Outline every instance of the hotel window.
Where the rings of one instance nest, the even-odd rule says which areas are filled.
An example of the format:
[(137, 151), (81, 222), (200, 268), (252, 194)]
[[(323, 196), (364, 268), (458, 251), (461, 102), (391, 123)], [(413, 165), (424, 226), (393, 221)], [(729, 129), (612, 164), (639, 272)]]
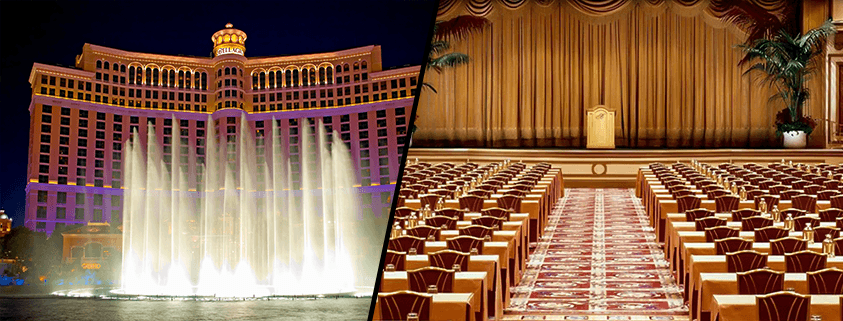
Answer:
[[(66, 219), (66, 208), (62, 207), (57, 207), (56, 210), (56, 219)], [(63, 223), (58, 223), (56, 224), (58, 229), (59, 226), (58, 225), (61, 224), (65, 224)]]
[(38, 202), (41, 203), (46, 203), (47, 201), (47, 191), (38, 191), (37, 198)]
[(102, 209), (94, 209), (94, 216), (92, 221), (96, 222), (100, 222), (103, 220)]
[(46, 222), (36, 222), (36, 231), (42, 231), (46, 229)]
[(80, 205), (86, 204), (85, 203), (85, 194), (81, 193), (76, 193), (75, 196), (75, 200), (76, 200), (75, 204)]
[(59, 144), (62, 145), (69, 145), (69, 137), (64, 136), (60, 136), (62, 137), (59, 137)]
[(76, 208), (75, 211), (74, 219), (79, 220), (83, 220), (85, 215), (84, 212), (84, 208)]
[(39, 165), (39, 173), (49, 173), (49, 165)]
[(46, 175), (39, 175), (39, 183), (48, 183), (48, 176)]
[(76, 175), (79, 176), (86, 176), (86, 169), (84, 168), (77, 168), (77, 171)]
[(103, 205), (103, 195), (99, 194), (95, 194), (94, 197), (94, 205)]
[(50, 155), (39, 155), (39, 162), (42, 163), (49, 163), (50, 159)]

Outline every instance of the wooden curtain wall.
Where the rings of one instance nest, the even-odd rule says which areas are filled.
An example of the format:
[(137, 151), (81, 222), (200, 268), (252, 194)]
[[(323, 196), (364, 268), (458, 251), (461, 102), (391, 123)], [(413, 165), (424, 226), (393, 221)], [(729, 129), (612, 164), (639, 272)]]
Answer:
[[(461, 42), (453, 42), (454, 49), (472, 57), (468, 65), (438, 74), (431, 70), (425, 74), (425, 81), (437, 88), (438, 94), (423, 89), (417, 113), (414, 147), (585, 147), (585, 117), (587, 108), (602, 104), (616, 110), (616, 146), (637, 148), (746, 147), (778, 146), (773, 125), (776, 111), (783, 105), (767, 102), (773, 91), (744, 76), (737, 64), (742, 55), (735, 45), (741, 43), (745, 36), (741, 31), (720, 21), (716, 4), (705, 1), (665, 1), (603, 0), (598, 3), (584, 0), (534, 1), (480, 0), (442, 1), (439, 21), (463, 14), (483, 15), (493, 22), (483, 32)], [(773, 10), (780, 9), (778, 0), (765, 4)]]

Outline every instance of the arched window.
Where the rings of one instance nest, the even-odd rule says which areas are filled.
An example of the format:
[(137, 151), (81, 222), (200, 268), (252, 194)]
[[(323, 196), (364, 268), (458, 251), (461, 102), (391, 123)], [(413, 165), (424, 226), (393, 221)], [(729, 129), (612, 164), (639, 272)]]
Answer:
[(296, 69), (295, 68), (292, 72), (292, 86), (294, 87), (298, 87), (299, 85), (299, 71)]
[(241, 69), (239, 69), (239, 76), (242, 77), (243, 77), (243, 70)]
[(142, 84), (143, 82), (143, 75), (142, 68), (140, 67), (136, 67), (136, 79), (135, 83), (138, 85)]
[(102, 67), (102, 61), (98, 60), (96, 62), (96, 67), (97, 69), (101, 69)]
[(359, 62), (355, 62), (353, 65), (354, 70), (359, 70), (360, 64), (359, 66)]
[(159, 70), (157, 69), (153, 69), (152, 74), (152, 85), (154, 86), (158, 86), (159, 82)]
[(129, 84), (135, 84), (135, 68), (134, 66), (130, 66), (129, 69), (129, 74), (128, 78)]
[(221, 77), (222, 75), (222, 69), (218, 69), (218, 76), (216, 77)]
[(328, 67), (326, 71), (327, 72), (327, 76), (326, 76), (328, 85), (329, 84), (333, 84), (334, 83), (333, 76), (332, 68)]
[(346, 63), (343, 67), (346, 72), (350, 71), (349, 65)]
[(191, 88), (191, 71), (190, 73), (189, 71), (185, 73), (185, 88)]
[(201, 78), (200, 74), (198, 71), (194, 73), (194, 79), (193, 77), (194, 83), (194, 88), (199, 89), (201, 88), (200, 84)]
[(309, 84), (312, 85), (316, 85), (318, 84), (316, 78), (316, 70), (314, 69), (310, 69), (309, 72)]
[(113, 71), (118, 71), (119, 69), (118, 67), (120, 66), (116, 63), (114, 63), (113, 66)]
[(175, 70), (171, 69), (169, 72), (169, 85), (170, 87), (174, 87), (175, 85), (176, 75)]
[(281, 71), (280, 70), (275, 72), (275, 76), (276, 88), (282, 87), (283, 80), (282, 78), (283, 76)]
[(103, 65), (103, 69), (107, 69), (106, 70), (110, 69), (110, 67), (109, 62), (105, 61), (104, 61)]
[(185, 80), (185, 74), (183, 70), (180, 70), (178, 76), (178, 87), (180, 88), (184, 88)]
[(202, 72), (201, 79), (201, 89), (203, 90), (207, 90), (207, 74), (206, 72)]
[(325, 76), (326, 77), (325, 69), (324, 67), (320, 67), (319, 70), (319, 80), (320, 84), (325, 84), (326, 82)]
[(121, 73), (125, 73), (126, 71), (126, 65), (121, 65), (120, 67), (120, 71)]
[(252, 81), (252, 88), (253, 90), (258, 89), (259, 83), (258, 76), (257, 74), (253, 74)]
[(361, 68), (365, 70), (366, 68), (367, 70), (367, 61), (362, 61), (361, 64)]
[(260, 86), (261, 89), (266, 89), (266, 76), (265, 72), (260, 72), (259, 76)]
[(154, 68), (146, 68), (145, 83), (147, 86), (152, 85), (152, 69)]
[(230, 68), (228, 67), (227, 66), (224, 70), (224, 74), (226, 75), (230, 75)]
[(290, 70), (286, 70), (285, 75), (285, 87), (291, 87), (292, 85), (292, 71)]
[(268, 84), (269, 88), (275, 88), (275, 71), (270, 71), (268, 75)]
[(342, 65), (337, 65), (336, 67), (336, 71), (338, 74), (343, 72), (343, 70)]

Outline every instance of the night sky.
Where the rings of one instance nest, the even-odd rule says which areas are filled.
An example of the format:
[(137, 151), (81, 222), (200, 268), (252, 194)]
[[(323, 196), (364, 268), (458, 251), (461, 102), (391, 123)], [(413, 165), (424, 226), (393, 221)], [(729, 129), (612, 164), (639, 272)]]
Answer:
[(381, 45), (383, 68), (422, 64), (426, 44), (436, 7), (436, 1), (427, 0), (397, 1), (242, 1), (214, 2), (210, 1), (98, 2), (63, 1), (25, 2), (3, 0), (0, 4), (0, 124), (0, 205), (13, 220), (14, 226), (22, 225), (24, 216), (29, 124), (28, 106), (31, 101), (31, 89), (28, 78), (34, 62), (73, 67), (75, 56), (81, 54), (83, 43), (89, 43), (129, 51), (174, 55), (184, 55), (210, 57), (212, 49), (211, 35), (229, 22), (247, 34), (246, 57), (292, 55), (334, 51), (369, 45)]

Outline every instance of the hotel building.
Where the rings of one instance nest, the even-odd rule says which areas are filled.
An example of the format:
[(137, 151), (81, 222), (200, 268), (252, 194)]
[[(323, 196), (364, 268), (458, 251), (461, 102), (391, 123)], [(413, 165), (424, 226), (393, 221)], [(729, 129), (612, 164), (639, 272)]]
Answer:
[[(115, 226), (120, 224), (122, 212), (124, 147), (133, 131), (146, 138), (149, 123), (163, 149), (166, 167), (177, 165), (189, 173), (201, 173), (204, 161), (207, 124), (215, 127), (221, 141), (233, 142), (239, 133), (242, 114), (258, 137), (271, 132), (271, 122), (275, 118), (290, 154), (293, 173), (301, 169), (300, 135), (305, 124), (325, 126), (328, 131), (338, 131), (349, 148), (358, 173), (362, 211), (374, 215), (388, 215), (398, 172), (419, 72), (419, 66), (386, 70), (382, 68), (380, 47), (376, 45), (333, 52), (288, 56), (250, 58), (246, 56), (246, 33), (229, 25), (212, 35), (214, 57), (176, 56), (131, 52), (89, 44), (84, 45), (72, 68), (34, 63), (29, 79), (32, 89), (29, 155), (27, 173), (25, 226), (33, 230), (50, 233), (59, 226), (92, 222), (109, 222)], [(193, 155), (172, 159), (172, 143), (176, 138), (181, 141), (180, 155)], [(201, 187), (200, 175), (192, 175), (188, 186)], [(293, 182), (293, 188), (301, 188), (301, 180)]]

